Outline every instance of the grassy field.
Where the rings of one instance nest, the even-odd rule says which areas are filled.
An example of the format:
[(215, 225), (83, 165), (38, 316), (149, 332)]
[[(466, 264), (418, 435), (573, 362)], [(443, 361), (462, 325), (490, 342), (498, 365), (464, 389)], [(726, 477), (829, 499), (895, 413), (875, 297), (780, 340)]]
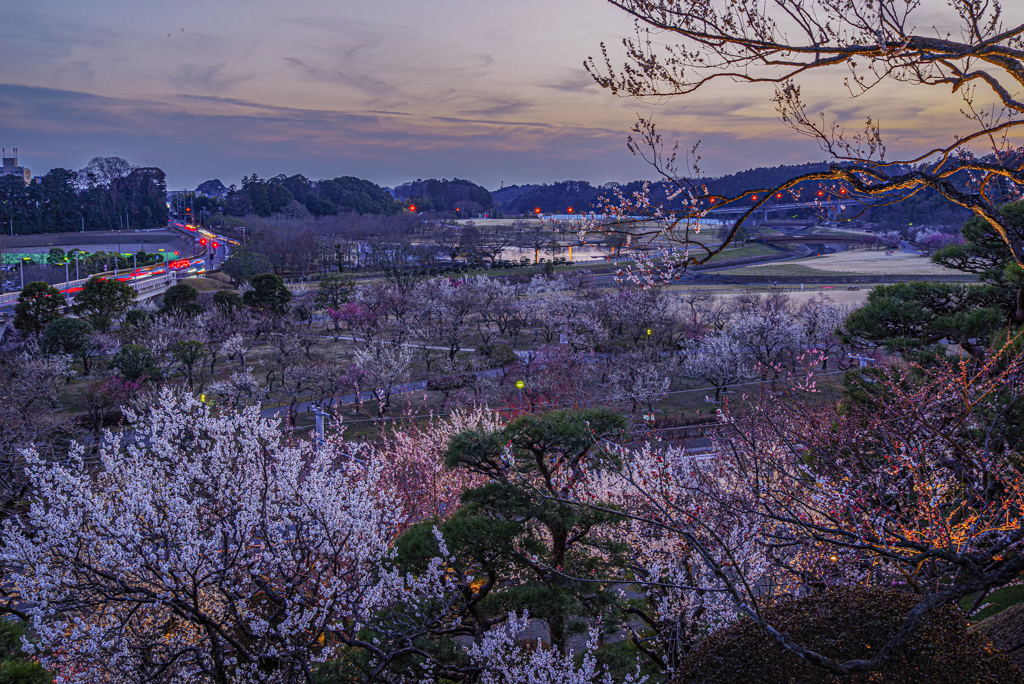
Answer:
[(189, 277), (180, 281), (181, 284), (185, 284), (191, 286), (200, 292), (215, 292), (221, 290), (229, 290), (234, 289), (231, 285), (218, 279), (207, 277)]
[[(803, 264), (806, 260), (794, 261), (779, 263), (748, 266), (727, 271), (728, 275), (749, 276), (762, 276), (768, 279), (781, 276), (794, 277), (805, 276), (819, 278), (823, 275), (822, 271)], [(828, 274), (838, 276), (859, 275), (857, 272), (833, 271)]]
[(713, 266), (718, 261), (733, 260), (753, 257), (770, 256), (784, 256), (787, 252), (783, 250), (760, 243), (751, 243), (736, 247), (728, 247), (708, 263)]

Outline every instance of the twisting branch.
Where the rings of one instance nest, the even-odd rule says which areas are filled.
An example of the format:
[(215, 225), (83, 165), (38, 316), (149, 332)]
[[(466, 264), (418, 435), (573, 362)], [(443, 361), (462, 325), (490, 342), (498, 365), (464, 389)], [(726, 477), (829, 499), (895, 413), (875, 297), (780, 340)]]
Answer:
[[(589, 58), (585, 66), (597, 83), (618, 95), (649, 99), (686, 96), (715, 81), (776, 84), (773, 101), (784, 126), (815, 140), (833, 161), (827, 170), (801, 175), (775, 187), (753, 188), (729, 196), (713, 195), (700, 180), (699, 167), (677, 169), (676, 151), (667, 154), (651, 120), (639, 121), (629, 147), (656, 169), (667, 200), (657, 204), (650, 188), (634, 197), (611, 197), (601, 215), (576, 225), (582, 237), (595, 233), (616, 234), (637, 257), (635, 280), (674, 279), (689, 267), (705, 264), (735, 239), (742, 224), (774, 197), (799, 197), (800, 189), (817, 182), (818, 194), (811, 202), (839, 200), (848, 210), (901, 201), (926, 188), (985, 219), (1009, 247), (1016, 262), (1024, 266), (1024, 234), (998, 213), (998, 205), (1019, 197), (1024, 186), (1024, 152), (1012, 141), (1024, 119), (1024, 24), (1005, 25), (999, 4), (958, 0), (950, 2), (960, 31), (929, 35), (918, 29), (933, 22), (937, 3), (930, 0), (771, 0), (761, 3), (714, 0), (608, 0), (635, 20), (636, 36), (623, 40), (624, 64), (616, 67), (607, 45), (602, 44), (600, 59)], [(861, 97), (886, 80), (912, 87), (943, 87), (962, 100), (966, 125), (951, 141), (902, 160), (888, 160), (878, 118), (868, 118), (862, 131), (850, 133), (840, 122), (808, 113), (799, 82), (813, 73), (830, 74), (837, 67), (849, 71), (843, 81), (851, 97)], [(733, 221), (724, 238), (710, 240), (701, 235), (700, 222), (713, 209), (752, 201), (750, 208)]]

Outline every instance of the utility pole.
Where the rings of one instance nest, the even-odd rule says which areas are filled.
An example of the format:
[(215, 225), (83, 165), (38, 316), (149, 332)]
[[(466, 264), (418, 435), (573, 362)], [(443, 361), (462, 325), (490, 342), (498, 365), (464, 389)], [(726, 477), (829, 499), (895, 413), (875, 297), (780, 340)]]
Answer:
[(65, 282), (65, 290), (66, 302), (67, 306), (70, 306), (70, 296), (69, 289), (70, 291), (69, 280), (69, 264), (67, 259), (65, 258), (66, 279)]
[(81, 217), (81, 231), (84, 235), (85, 232), (84, 217)]
[(10, 223), (10, 233), (12, 237), (14, 236), (13, 227), (13, 218), (11, 218), (9, 219)]

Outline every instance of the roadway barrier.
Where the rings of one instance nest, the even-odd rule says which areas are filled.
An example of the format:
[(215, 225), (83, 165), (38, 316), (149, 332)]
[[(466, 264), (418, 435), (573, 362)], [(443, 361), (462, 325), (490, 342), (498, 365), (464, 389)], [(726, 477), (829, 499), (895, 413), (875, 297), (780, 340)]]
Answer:
[[(176, 284), (178, 274), (172, 271), (163, 275), (145, 278), (141, 280), (130, 279), (123, 281), (132, 286), (136, 291), (137, 295), (143, 295), (150, 294), (157, 290), (166, 289)], [(10, 306), (16, 303), (20, 295), (20, 291), (0, 294), (0, 307)], [(64, 283), (59, 283), (54, 285), (57, 289), (66, 290), (82, 287), (91, 278), (84, 278)], [(71, 293), (70, 297), (74, 299), (75, 293)]]

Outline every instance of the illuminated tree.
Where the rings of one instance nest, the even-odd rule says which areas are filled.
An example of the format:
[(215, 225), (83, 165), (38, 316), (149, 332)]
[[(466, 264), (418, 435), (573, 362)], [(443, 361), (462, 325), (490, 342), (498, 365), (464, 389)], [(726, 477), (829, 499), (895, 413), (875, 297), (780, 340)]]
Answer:
[[(622, 451), (622, 467), (589, 474), (586, 494), (577, 497), (578, 504), (607, 511), (608, 501), (632, 523), (619, 533), (636, 551), (637, 579), (656, 600), (644, 622), (664, 644), (653, 656), (671, 662), (674, 635), (687, 634), (690, 643), (707, 629), (745, 616), (785, 649), (838, 677), (881, 670), (901, 651), (932, 610), (972, 597), (974, 611), (992, 590), (1016, 580), (1024, 569), (1024, 527), (1018, 514), (1024, 504), (1024, 470), (1019, 466), (1024, 439), (1024, 356), (1011, 344), (993, 352), (983, 365), (966, 358), (923, 368), (905, 364), (881, 369), (856, 400), (839, 407), (810, 408), (798, 402), (763, 401), (751, 417), (727, 426), (711, 454), (699, 457), (647, 447)], [(833, 655), (817, 650), (772, 621), (769, 608), (778, 597), (809, 594), (855, 584), (905, 587), (911, 598), (890, 637), (862, 657)], [(841, 635), (847, 627), (838, 619), (830, 628)]]

